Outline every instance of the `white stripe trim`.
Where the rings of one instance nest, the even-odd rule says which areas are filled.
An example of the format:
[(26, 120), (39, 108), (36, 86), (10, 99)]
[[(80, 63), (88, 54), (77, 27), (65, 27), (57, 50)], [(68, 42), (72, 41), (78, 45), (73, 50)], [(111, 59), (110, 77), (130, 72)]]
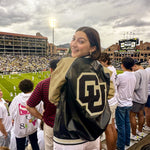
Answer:
[(80, 139), (62, 139), (55, 137), (53, 137), (54, 142), (65, 145), (69, 145), (80, 144), (84, 143), (87, 141)]

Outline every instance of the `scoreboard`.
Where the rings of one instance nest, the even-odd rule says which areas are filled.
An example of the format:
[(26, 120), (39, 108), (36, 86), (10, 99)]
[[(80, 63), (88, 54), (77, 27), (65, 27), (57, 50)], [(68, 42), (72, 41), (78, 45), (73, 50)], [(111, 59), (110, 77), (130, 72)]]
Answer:
[(132, 39), (125, 39), (119, 40), (120, 51), (121, 50), (128, 50), (126, 51), (131, 50), (136, 50), (136, 45), (139, 44), (139, 39), (138, 38), (134, 38)]

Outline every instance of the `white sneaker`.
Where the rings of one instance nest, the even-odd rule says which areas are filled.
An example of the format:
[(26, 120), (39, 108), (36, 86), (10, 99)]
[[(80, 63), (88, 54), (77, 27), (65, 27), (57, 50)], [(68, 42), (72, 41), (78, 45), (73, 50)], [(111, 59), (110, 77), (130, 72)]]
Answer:
[(148, 127), (147, 125), (143, 127), (143, 130), (148, 131), (150, 131), (150, 127)]
[(140, 136), (131, 134), (130, 139), (136, 141), (140, 141), (141, 139), (141, 137)]
[(137, 130), (136, 133), (138, 136), (143, 137), (144, 137), (144, 133)]

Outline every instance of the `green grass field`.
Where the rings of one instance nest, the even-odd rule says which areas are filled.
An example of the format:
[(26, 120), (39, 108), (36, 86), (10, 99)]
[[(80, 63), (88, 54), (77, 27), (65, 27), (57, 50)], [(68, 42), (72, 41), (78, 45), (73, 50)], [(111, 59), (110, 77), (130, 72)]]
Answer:
[[(21, 92), (18, 87), (20, 81), (24, 79), (29, 79), (33, 81), (34, 85), (34, 88), (39, 82), (40, 81), (49, 77), (50, 73), (49, 71), (43, 71), (45, 72), (30, 73), (18, 74), (4, 75), (0, 75), (0, 87), (3, 92), (3, 98), (6, 100), (13, 101), (11, 100), (15, 97), (14, 96)], [(123, 72), (124, 71), (118, 70), (117, 69), (117, 74), (119, 74)]]
[(121, 70), (117, 70), (117, 74), (123, 73), (123, 71)]
[(50, 76), (50, 72), (48, 71), (43, 71), (45, 72), (30, 73), (18, 74), (4, 75), (0, 75), (0, 87), (3, 92), (3, 98), (6, 100), (13, 101), (11, 100), (15, 97), (14, 96), (21, 92), (18, 87), (20, 81), (24, 79), (28, 79), (32, 80), (33, 84), (34, 82), (34, 87), (36, 86), (38, 82), (49, 77)]

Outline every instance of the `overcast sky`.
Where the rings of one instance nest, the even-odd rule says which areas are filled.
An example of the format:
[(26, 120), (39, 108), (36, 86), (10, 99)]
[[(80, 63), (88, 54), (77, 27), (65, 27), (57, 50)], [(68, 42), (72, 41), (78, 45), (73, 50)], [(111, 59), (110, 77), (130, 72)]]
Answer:
[(55, 41), (54, 39), (56, 45), (70, 42), (74, 33), (76, 29), (82, 26), (90, 26), (95, 28), (100, 34), (101, 42), (102, 47), (106, 48), (113, 44), (117, 43), (119, 39), (133, 37), (137, 37), (145, 42), (150, 42), (150, 0), (88, 0), (0, 0), (0, 32), (7, 32), (23, 34), (34, 35), (39, 32), (44, 36), (48, 37), (48, 41), (52, 43), (52, 29), (49, 22), (51, 18), (56, 18), (55, 37)]

